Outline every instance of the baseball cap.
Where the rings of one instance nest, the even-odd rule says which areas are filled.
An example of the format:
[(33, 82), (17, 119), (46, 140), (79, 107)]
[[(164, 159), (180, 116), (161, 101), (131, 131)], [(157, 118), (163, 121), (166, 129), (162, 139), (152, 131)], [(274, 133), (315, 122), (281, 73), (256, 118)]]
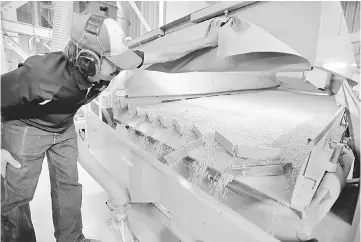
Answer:
[(86, 49), (91, 50), (104, 57), (120, 68), (126, 70), (136, 69), (142, 62), (142, 58), (134, 52), (128, 48), (125, 39), (126, 36), (121, 28), (115, 20), (98, 14), (88, 14), (74, 17), (73, 24), (71, 31), (71, 39), (75, 45), (76, 43), (80, 49)]

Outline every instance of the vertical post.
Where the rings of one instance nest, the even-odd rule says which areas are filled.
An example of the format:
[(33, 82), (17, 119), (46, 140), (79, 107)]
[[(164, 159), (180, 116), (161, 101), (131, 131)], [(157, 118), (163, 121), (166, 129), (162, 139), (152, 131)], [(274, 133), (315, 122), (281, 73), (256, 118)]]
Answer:
[(165, 1), (161, 0), (159, 2), (159, 27), (162, 27), (164, 24), (164, 2)]
[(40, 2), (38, 1), (34, 1), (32, 2), (33, 10), (33, 25), (37, 26), (41, 26), (41, 21), (40, 6)]
[(0, 44), (1, 49), (1, 53), (4, 53), (1, 56), (1, 72), (0, 74), (3, 74), (7, 72), (7, 67), (8, 63), (7, 62), (7, 58), (5, 50), (3, 40), (4, 42), (3, 37), (3, 35), (1, 35)]
[(11, 55), (12, 61), (12, 65), (11, 70), (13, 70), (17, 69), (19, 62), (19, 61), (17, 57), (14, 52), (14, 51), (13, 49)]
[[(0, 50), (2, 54), (1, 57), (1, 67), (0, 74), (3, 74), (7, 72), (7, 58), (4, 46), (4, 39), (2, 31), (1, 30), (0, 46)], [(0, 18), (2, 19), (3, 17), (1, 11), (0, 14)]]

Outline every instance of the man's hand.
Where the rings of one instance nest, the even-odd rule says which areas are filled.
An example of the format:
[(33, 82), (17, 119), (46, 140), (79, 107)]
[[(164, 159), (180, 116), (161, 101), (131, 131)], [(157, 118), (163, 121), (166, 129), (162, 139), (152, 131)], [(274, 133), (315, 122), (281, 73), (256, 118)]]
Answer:
[(8, 163), (14, 167), (17, 168), (21, 168), (21, 164), (13, 158), (11, 154), (7, 150), (1, 149), (1, 174), (5, 179), (6, 177), (6, 171), (7, 165)]
[(228, 22), (229, 18), (227, 17), (223, 17), (221, 18), (217, 18), (213, 19), (209, 26), (208, 31), (205, 38), (207, 48), (208, 47), (214, 47), (218, 46), (218, 32), (221, 27), (226, 23)]

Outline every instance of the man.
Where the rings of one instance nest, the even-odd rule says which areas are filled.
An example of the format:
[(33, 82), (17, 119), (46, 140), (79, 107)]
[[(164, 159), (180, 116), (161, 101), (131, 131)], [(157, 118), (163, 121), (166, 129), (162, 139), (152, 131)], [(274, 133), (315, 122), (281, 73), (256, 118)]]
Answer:
[(110, 81), (121, 71), (139, 68), (143, 65), (166, 62), (178, 59), (198, 49), (217, 46), (218, 29), (225, 20), (218, 19), (213, 21), (205, 38), (196, 41), (170, 46), (153, 53), (145, 53), (128, 49), (124, 40), (125, 36), (115, 20), (98, 15), (94, 14), (79, 17), (74, 23), (71, 33), (71, 41), (63, 52), (50, 53), (43, 56), (32, 56), (15, 70), (1, 76), (1, 109), (3, 121), (1, 135), (2, 140), (1, 149), (2, 174), (1, 187), (2, 197), (1, 212), (2, 242), (35, 242), (36, 238), (31, 219), (29, 203), (32, 199), (35, 191), (45, 155), (48, 161), (51, 184), (51, 194), (55, 237), (58, 242), (87, 242), (96, 240), (85, 239), (82, 230), (81, 205), (82, 195), (82, 188), (78, 181), (77, 160), (77, 140), (73, 120), (74, 115), (81, 106), (90, 102), (96, 97), (108, 86)]

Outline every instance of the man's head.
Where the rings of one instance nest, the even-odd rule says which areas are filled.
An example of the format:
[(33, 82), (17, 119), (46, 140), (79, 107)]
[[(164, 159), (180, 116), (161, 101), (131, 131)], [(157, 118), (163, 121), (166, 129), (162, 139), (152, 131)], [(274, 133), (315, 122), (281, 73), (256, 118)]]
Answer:
[(106, 80), (110, 80), (122, 70), (134, 69), (140, 65), (142, 61), (140, 57), (127, 47), (125, 40), (125, 34), (116, 21), (105, 16), (94, 14), (78, 16), (73, 22), (74, 23), (71, 32), (71, 41), (76, 47), (77, 52), (76, 57), (75, 64), (80, 71), (91, 80), (96, 81), (100, 79)]

